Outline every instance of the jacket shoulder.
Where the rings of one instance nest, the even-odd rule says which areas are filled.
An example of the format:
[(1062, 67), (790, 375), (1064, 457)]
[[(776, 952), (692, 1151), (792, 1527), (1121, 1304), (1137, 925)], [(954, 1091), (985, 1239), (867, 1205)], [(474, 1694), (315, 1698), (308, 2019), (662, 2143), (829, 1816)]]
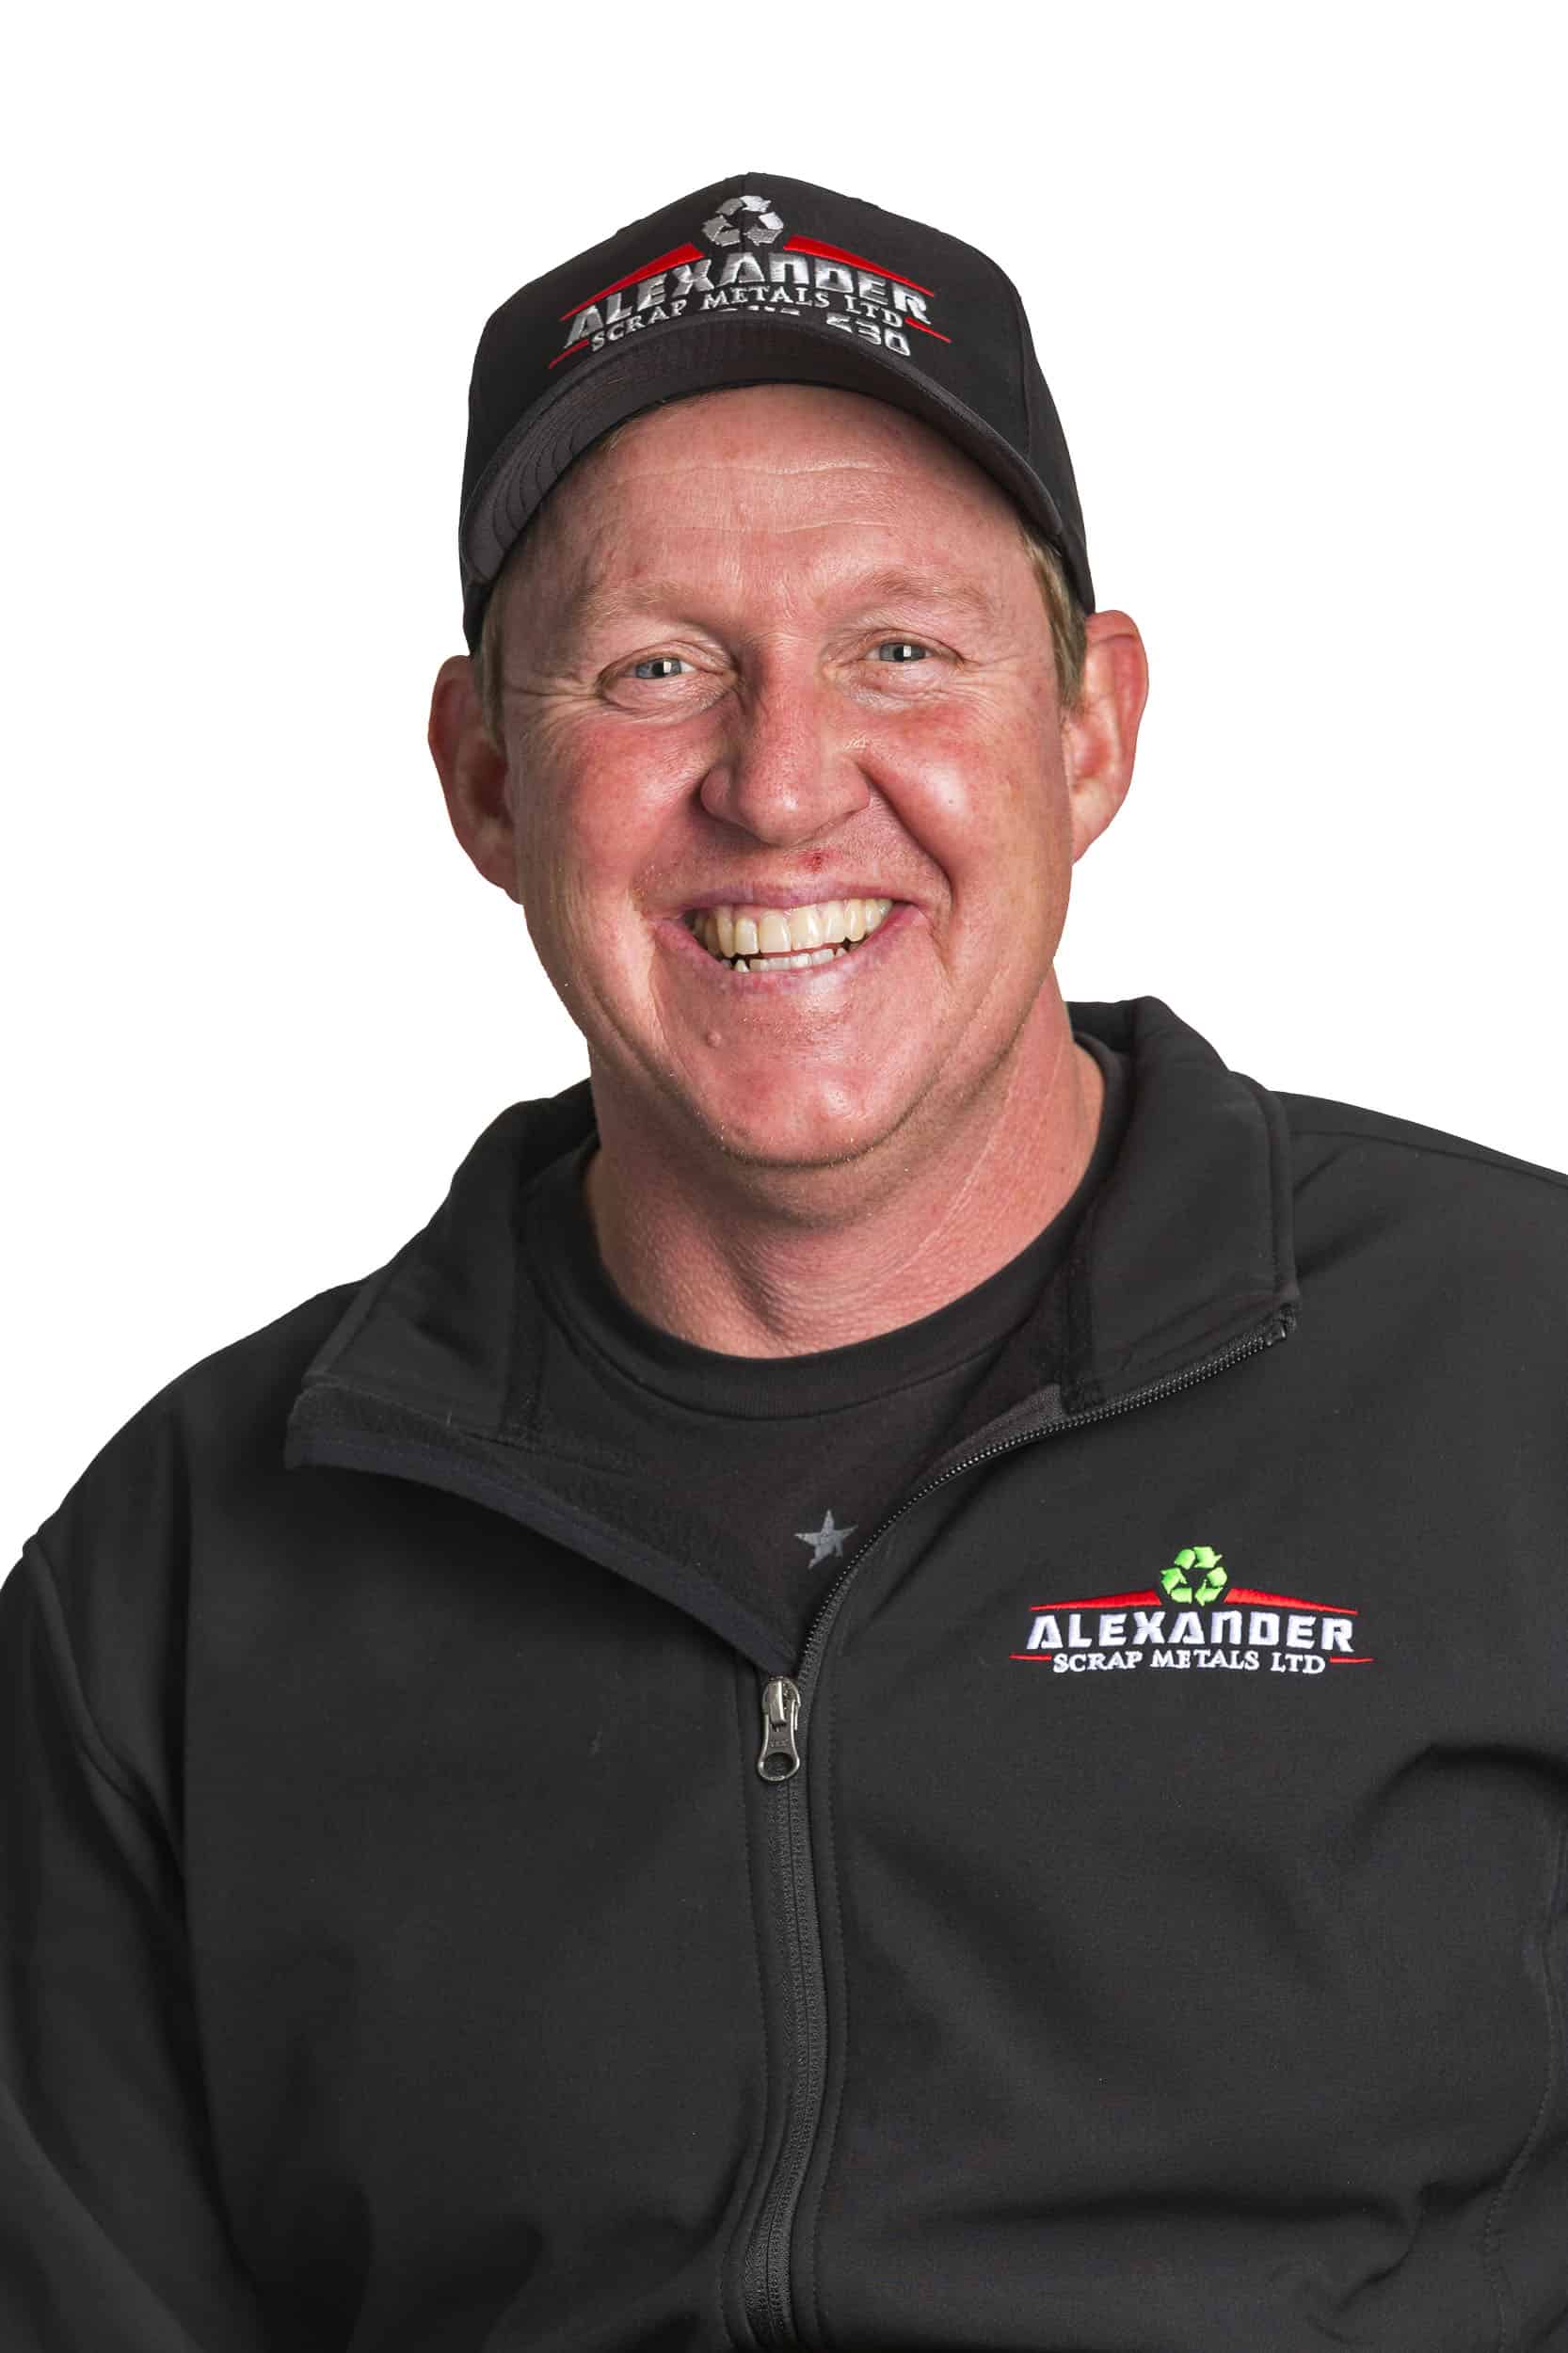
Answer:
[[(1487, 1185), (1492, 1178), (1534, 1180), (1555, 1191), (1568, 1210), (1568, 1173), (1507, 1153), (1480, 1142), (1371, 1108), (1296, 1092), (1272, 1090), (1285, 1112), (1292, 1138), (1304, 1145), (1315, 1140), (1337, 1139), (1397, 1147), (1432, 1162), (1448, 1160), (1468, 1165), (1478, 1185)], [(1463, 1168), (1454, 1172), (1455, 1181), (1464, 1182)]]
[(319, 1293), (187, 1367), (144, 1401), (94, 1453), (65, 1496), (26, 1542), (11, 1577), (29, 1581), (37, 1596), (59, 1679), (88, 1745), (104, 1744), (127, 1782), (141, 1785), (149, 1803), (168, 1817), (180, 1729), (181, 1671), (194, 1554), (264, 1511), (283, 1471), (284, 1425), (306, 1367), (362, 1286), (353, 1281)]
[(1414, 1348), (1466, 1350), (1474, 1377), (1506, 1377), (1498, 1350), (1541, 1371), (1560, 1366), (1568, 1353), (1568, 1175), (1465, 1137), (1367, 1107), (1295, 1093), (1276, 1096), (1288, 1123), (1297, 1266), (1304, 1285), (1337, 1269), (1365, 1315), (1397, 1322)]
[(266, 1454), (274, 1433), (280, 1461), (283, 1421), (311, 1359), (365, 1286), (362, 1277), (325, 1289), (186, 1366), (153, 1393), (98, 1448), (62, 1501), (37, 1532), (47, 1549), (64, 1543), (73, 1523), (114, 1501), (120, 1512), (134, 1503), (136, 1519), (167, 1520), (170, 1500), (163, 1486), (176, 1464), (215, 1472), (214, 1449), (260, 1459)]

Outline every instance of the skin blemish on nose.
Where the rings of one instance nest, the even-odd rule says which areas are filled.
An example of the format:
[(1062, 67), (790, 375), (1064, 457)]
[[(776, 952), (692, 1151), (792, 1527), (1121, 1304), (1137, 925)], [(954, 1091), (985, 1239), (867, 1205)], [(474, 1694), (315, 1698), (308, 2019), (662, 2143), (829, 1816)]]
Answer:
[(722, 1048), (724, 1042), (723, 1033), (715, 1029), (712, 1029), (705, 1035), (705, 1044), (712, 1049), (717, 1050)]

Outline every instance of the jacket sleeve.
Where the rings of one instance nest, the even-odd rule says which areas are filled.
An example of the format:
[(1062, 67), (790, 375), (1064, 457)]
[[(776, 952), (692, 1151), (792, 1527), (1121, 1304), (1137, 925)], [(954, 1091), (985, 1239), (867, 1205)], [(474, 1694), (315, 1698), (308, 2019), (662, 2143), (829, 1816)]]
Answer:
[(260, 2305), (230, 2242), (217, 2188), (194, 2020), (179, 1862), (156, 1807), (106, 1744), (88, 1709), (51, 1567), (35, 1539), (0, 1588), (0, 2342), (9, 2353), (265, 2353)]

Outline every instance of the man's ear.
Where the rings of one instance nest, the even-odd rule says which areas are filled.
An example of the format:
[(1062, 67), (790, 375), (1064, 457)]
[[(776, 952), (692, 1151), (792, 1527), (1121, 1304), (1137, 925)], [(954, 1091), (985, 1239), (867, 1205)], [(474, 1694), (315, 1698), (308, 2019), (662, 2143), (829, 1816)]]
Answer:
[(1138, 627), (1126, 613), (1109, 609), (1087, 616), (1085, 659), (1080, 700), (1063, 718), (1063, 734), (1072, 802), (1074, 863), (1114, 818), (1130, 785), (1139, 728), (1148, 692), (1147, 659)]
[(508, 772), (504, 752), (497, 747), (486, 728), (468, 654), (450, 656), (439, 669), (432, 696), (426, 740), (440, 776), (452, 826), (467, 856), (485, 878), (519, 901), (515, 834), (507, 786)]

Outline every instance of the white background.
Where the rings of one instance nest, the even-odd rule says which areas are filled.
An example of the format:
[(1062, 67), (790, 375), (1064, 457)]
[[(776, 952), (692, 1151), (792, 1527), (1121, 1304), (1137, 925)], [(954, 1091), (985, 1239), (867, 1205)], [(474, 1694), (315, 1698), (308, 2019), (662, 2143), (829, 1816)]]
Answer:
[(433, 1211), (472, 1139), (504, 1104), (582, 1075), (582, 1047), (534, 966), (520, 913), (472, 871), (452, 837), (423, 739), (432, 673), (461, 643), (454, 537), (469, 365), (483, 318), (524, 280), (711, 178), (781, 170), (935, 222), (993, 252), (1021, 288), (1076, 460), (1099, 600), (1140, 619), (1154, 675), (1137, 779), (1116, 824), (1080, 866), (1059, 970), (1068, 999), (1160, 995), (1233, 1064), (1273, 1085), (1365, 1102), (1568, 1169), (1568, 1102), (1561, 1078), (1563, 368), (1559, 14), (1544, 8), (499, 8), (441, 7), (37, 8), (10, 61), (6, 594), (6, 1353), (0, 1559), (44, 1516), (109, 1433), (174, 1372), (315, 1291), (374, 1269)]

